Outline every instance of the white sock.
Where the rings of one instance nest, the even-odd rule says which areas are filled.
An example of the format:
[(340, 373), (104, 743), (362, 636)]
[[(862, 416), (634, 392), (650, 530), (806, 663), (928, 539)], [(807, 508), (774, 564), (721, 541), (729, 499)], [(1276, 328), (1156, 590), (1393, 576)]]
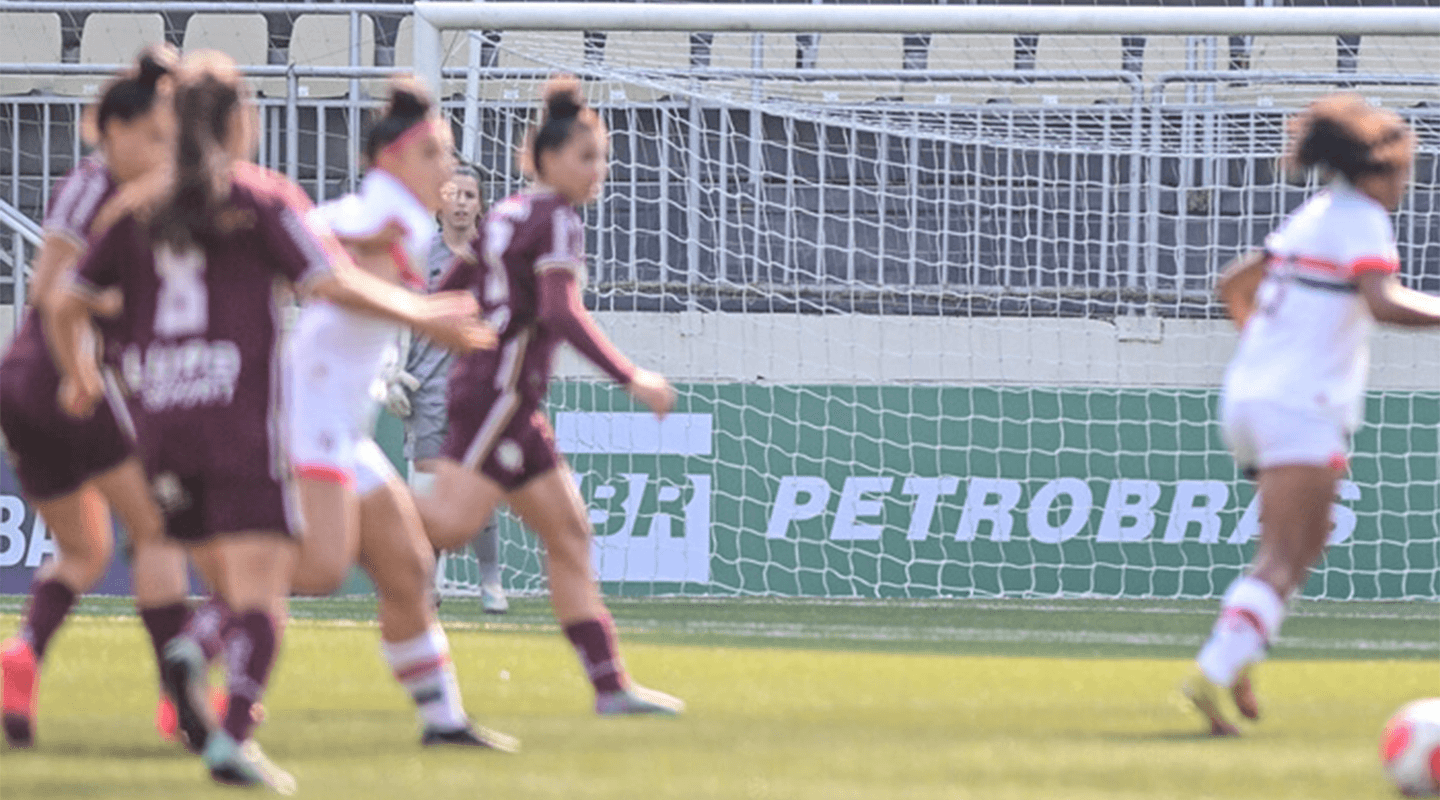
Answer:
[(1197, 656), (1197, 664), (1209, 680), (1220, 686), (1231, 687), (1245, 666), (1264, 659), (1268, 643), (1278, 632), (1285, 615), (1284, 603), (1269, 585), (1250, 576), (1244, 576), (1232, 583), (1222, 601), (1221, 612), (1210, 637)]
[(449, 657), (448, 641), (443, 630), (437, 625), (413, 639), (396, 643), (382, 641), (382, 649), (386, 659), (397, 679), (409, 693), (416, 704), (422, 724), (444, 730), (454, 730), (468, 724), (454, 670)]

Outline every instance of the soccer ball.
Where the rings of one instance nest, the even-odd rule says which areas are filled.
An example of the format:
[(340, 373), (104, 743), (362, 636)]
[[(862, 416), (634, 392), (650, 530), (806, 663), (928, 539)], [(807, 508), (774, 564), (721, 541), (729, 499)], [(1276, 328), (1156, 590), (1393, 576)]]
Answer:
[(1381, 756), (1386, 772), (1399, 790), (1407, 796), (1420, 797), (1440, 795), (1440, 697), (1413, 701), (1402, 708), (1387, 722), (1381, 744)]

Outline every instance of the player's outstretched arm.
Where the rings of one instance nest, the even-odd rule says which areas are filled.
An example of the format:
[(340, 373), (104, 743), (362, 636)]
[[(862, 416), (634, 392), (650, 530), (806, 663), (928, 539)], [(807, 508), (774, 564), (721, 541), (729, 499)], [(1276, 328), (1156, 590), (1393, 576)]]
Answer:
[(1264, 250), (1253, 250), (1227, 263), (1217, 281), (1217, 293), (1226, 306), (1230, 316), (1238, 328), (1243, 329), (1248, 319), (1254, 311), (1254, 299), (1259, 286), (1264, 276), (1267, 256)]
[(634, 399), (662, 418), (672, 410), (675, 402), (675, 392), (663, 376), (636, 366), (617, 350), (584, 307), (576, 277), (570, 269), (558, 268), (541, 271), (538, 280), (538, 313), (542, 322), (560, 335), (588, 360), (625, 388)]
[(1440, 326), (1440, 298), (1405, 287), (1394, 273), (1366, 272), (1359, 275), (1357, 279), (1361, 295), (1365, 300), (1374, 318), (1378, 321), (1401, 326), (1416, 327)]
[(397, 321), (410, 327), (449, 349), (464, 352), (493, 347), (496, 341), (495, 332), (480, 322), (477, 304), (473, 296), (465, 292), (447, 292), (430, 295), (421, 295), (385, 281), (357, 267), (346, 259), (337, 259), (332, 262), (332, 271), (309, 286), (312, 294), (349, 309)]

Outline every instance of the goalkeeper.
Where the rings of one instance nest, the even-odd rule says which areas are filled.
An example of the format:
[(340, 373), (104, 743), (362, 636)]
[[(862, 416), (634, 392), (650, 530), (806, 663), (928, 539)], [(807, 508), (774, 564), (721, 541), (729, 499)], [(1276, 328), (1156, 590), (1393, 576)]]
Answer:
[[(417, 494), (428, 493), (434, 480), (433, 461), (440, 453), (448, 427), (446, 403), (447, 378), (451, 365), (451, 353), (425, 338), (415, 336), (402, 348), (403, 362), (388, 382), (386, 406), (405, 426), (405, 454), (410, 463), (410, 485)], [(465, 251), (476, 234), (477, 221), (483, 211), (479, 191), (479, 172), (473, 167), (461, 164), (445, 187), (440, 215), (440, 231), (431, 245), (425, 271), (426, 287), (432, 291), (444, 277), (457, 254)], [(502, 614), (508, 610), (508, 602), (501, 584), (497, 528), (493, 519), (477, 533), (473, 543), (480, 569), (482, 609), (488, 613)]]

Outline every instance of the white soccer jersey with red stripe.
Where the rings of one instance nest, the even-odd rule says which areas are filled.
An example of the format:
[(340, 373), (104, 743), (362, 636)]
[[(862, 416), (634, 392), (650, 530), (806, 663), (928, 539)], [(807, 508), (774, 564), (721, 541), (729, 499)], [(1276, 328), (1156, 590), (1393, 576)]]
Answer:
[(1338, 179), (1306, 202), (1265, 240), (1268, 260), (1265, 277), (1257, 293), (1255, 314), (1248, 321), (1226, 375), (1224, 389), (1228, 400), (1264, 400), (1283, 407), (1319, 411), (1352, 431), (1361, 423), (1369, 359), (1369, 336), (1374, 320), (1358, 291), (1357, 277), (1364, 272), (1396, 273), (1400, 267), (1391, 218), (1381, 204)]

